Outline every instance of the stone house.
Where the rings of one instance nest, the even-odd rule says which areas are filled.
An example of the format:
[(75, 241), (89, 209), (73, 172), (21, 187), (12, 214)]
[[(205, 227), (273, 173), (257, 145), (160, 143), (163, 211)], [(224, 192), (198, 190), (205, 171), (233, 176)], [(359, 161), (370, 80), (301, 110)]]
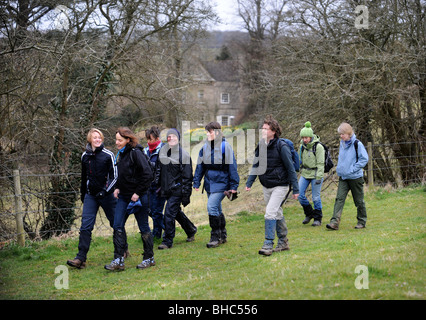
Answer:
[(231, 126), (240, 113), (242, 113), (246, 106), (247, 89), (244, 89), (241, 79), (242, 73), (242, 69), (238, 60), (223, 60), (205, 61), (195, 60), (188, 73), (191, 80), (187, 88), (185, 96), (185, 103), (189, 117), (193, 125), (201, 127), (211, 121), (217, 121), (223, 126)]

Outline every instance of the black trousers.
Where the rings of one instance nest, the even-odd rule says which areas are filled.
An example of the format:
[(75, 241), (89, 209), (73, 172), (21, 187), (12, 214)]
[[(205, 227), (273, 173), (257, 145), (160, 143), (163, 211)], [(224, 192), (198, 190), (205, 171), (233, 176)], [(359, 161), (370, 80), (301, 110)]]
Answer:
[(163, 243), (170, 247), (172, 246), (175, 235), (175, 220), (179, 223), (189, 238), (195, 233), (197, 229), (194, 225), (181, 209), (182, 197), (174, 196), (170, 196), (167, 200), (164, 213), (164, 228)]

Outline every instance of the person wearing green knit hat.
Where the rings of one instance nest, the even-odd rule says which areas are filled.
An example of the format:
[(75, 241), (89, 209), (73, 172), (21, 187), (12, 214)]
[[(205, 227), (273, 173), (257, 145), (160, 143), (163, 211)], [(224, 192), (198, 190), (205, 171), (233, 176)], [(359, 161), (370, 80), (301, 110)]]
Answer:
[[(313, 218), (314, 220), (312, 226), (320, 226), (322, 219), (321, 189), (324, 175), (325, 155), (324, 147), (320, 143), (320, 137), (314, 134), (310, 121), (307, 121), (300, 132), (301, 144), (299, 155), (301, 163), (300, 169), (299, 190), (299, 201), (304, 210), (305, 218), (302, 223), (307, 225)], [(312, 198), (314, 207), (313, 209), (305, 194), (305, 193), (310, 183), (312, 187)]]

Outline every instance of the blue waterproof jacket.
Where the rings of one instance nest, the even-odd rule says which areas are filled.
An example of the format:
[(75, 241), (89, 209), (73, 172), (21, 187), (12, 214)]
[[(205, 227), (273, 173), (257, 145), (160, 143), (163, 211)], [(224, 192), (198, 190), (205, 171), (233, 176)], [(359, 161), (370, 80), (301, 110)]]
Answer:
[[(204, 186), (207, 192), (211, 193), (222, 192), (230, 190), (237, 190), (240, 178), (237, 169), (237, 165), (233, 150), (230, 144), (226, 140), (224, 137), (221, 141), (215, 141), (212, 148), (212, 142), (207, 141), (201, 149), (199, 155), (193, 181), (193, 188), (200, 188), (201, 180), (204, 175)], [(204, 150), (206, 150), (206, 155), (204, 155)]]
[(346, 142), (342, 140), (340, 142), (339, 154), (338, 159), (338, 163), (336, 169), (337, 175), (344, 180), (353, 179), (357, 179), (363, 176), (363, 168), (368, 162), (368, 154), (363, 144), (358, 139), (358, 162), (356, 158), (356, 153), (354, 145), (354, 141), (356, 140), (356, 136), (354, 133), (351, 137), (350, 141)]

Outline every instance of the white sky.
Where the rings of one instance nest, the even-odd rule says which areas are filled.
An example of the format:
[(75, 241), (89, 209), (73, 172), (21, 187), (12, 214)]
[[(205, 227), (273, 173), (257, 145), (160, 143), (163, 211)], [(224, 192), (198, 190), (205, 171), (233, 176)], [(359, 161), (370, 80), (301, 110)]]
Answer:
[(225, 30), (242, 30), (241, 23), (241, 19), (238, 15), (238, 7), (237, 0), (213, 0), (213, 3), (217, 3), (216, 10), (223, 23), (213, 27), (211, 29), (224, 31)]

